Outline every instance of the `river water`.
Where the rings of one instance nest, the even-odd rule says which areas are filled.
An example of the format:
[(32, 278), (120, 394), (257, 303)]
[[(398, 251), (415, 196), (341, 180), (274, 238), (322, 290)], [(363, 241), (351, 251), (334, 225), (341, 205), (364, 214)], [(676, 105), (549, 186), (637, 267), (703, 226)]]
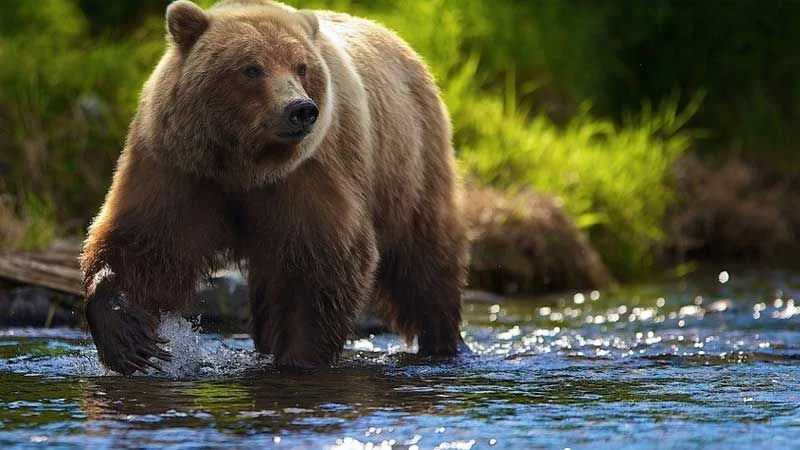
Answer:
[(70, 329), (0, 329), (0, 448), (313, 448), (363, 449), (608, 448), (787, 448), (800, 446), (800, 275), (786, 272), (705, 271), (685, 279), (630, 286), (606, 292), (584, 292), (536, 299), (466, 303), (463, 332), (473, 354), (446, 361), (418, 358), (393, 334), (350, 341), (338, 367), (304, 375), (275, 369), (268, 358), (256, 356), (248, 336), (199, 333), (184, 319), (166, 318), (160, 332), (171, 339), (175, 359), (162, 374), (125, 378), (106, 373), (97, 361), (95, 349), (83, 331)]

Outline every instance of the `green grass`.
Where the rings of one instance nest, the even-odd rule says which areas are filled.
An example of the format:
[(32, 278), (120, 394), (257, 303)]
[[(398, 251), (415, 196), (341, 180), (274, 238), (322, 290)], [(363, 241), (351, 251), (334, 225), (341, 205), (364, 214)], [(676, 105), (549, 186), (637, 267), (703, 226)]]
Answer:
[[(115, 159), (120, 150), (129, 121), (134, 111), (141, 84), (163, 48), (163, 36), (159, 20), (142, 27), (129, 41), (114, 42), (89, 35), (87, 22), (72, 2), (60, 0), (44, 0), (35, 2), (10, 2), (18, 21), (8, 20), (15, 27), (2, 29), (8, 34), (0, 35), (0, 125), (0, 164), (8, 168), (0, 182), (0, 189), (13, 195), (16, 200), (13, 207), (21, 216), (38, 216), (39, 203), (56, 205), (54, 219), (86, 218), (96, 209), (107, 188)], [(31, 202), (29, 198), (37, 198), (41, 201)]]
[(28, 250), (41, 248), (50, 244), (57, 235), (57, 222), (55, 209), (52, 204), (38, 197), (34, 194), (29, 193), (19, 201), (20, 208), (15, 210), (15, 203), (8, 195), (0, 196), (0, 249)]
[(616, 276), (626, 278), (644, 275), (657, 261), (664, 236), (662, 226), (668, 209), (677, 200), (672, 186), (671, 167), (676, 158), (689, 149), (699, 132), (685, 130), (685, 124), (700, 107), (702, 96), (696, 96), (680, 111), (677, 97), (668, 100), (655, 111), (647, 106), (620, 126), (611, 121), (593, 117), (588, 106), (582, 107), (564, 127), (557, 126), (544, 115), (532, 116), (516, 107), (513, 92), (502, 96), (468, 95), (468, 82), (474, 75), (467, 64), (461, 83), (455, 78), (449, 83), (446, 95), (456, 126), (456, 140), (462, 167), (468, 177), (511, 191), (531, 189), (557, 196), (579, 226), (588, 233), (591, 241)]

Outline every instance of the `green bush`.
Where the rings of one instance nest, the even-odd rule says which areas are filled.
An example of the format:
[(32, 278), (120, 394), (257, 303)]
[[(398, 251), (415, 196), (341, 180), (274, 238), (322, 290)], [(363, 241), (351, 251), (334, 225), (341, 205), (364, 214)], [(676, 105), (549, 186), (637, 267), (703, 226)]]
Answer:
[(558, 127), (544, 115), (529, 120), (526, 115), (507, 107), (502, 100), (495, 97), (472, 98), (468, 106), (455, 110), (460, 134), (470, 137), (459, 141), (461, 163), (468, 176), (476, 177), (483, 183), (498, 186), (510, 191), (533, 189), (557, 196), (575, 219), (578, 226), (588, 232), (591, 241), (613, 272), (619, 277), (626, 278), (643, 275), (653, 266), (664, 237), (662, 227), (667, 210), (676, 200), (672, 186), (671, 167), (676, 158), (689, 148), (697, 134), (682, 130), (685, 123), (697, 111), (699, 96), (679, 113), (676, 100), (670, 101), (654, 113), (645, 107), (640, 115), (620, 127), (610, 121), (591, 117), (588, 107), (581, 108), (565, 127)]
[[(35, 2), (17, 0), (5, 4), (16, 16), (2, 15), (10, 25), (0, 40), (0, 123), (7, 124), (0, 128), (0, 163), (7, 168), (0, 186), (18, 199), (36, 197), (48, 204), (57, 205), (59, 218), (87, 217), (96, 209), (107, 187), (114, 160), (119, 151), (143, 81), (164, 46), (161, 21), (139, 29), (125, 40), (112, 42), (101, 38), (89, 39), (87, 21), (73, 2), (61, 0), (43, 0)], [(25, 201), (19, 200), (15, 206), (24, 216)]]
[(795, 156), (794, 144), (800, 136), (795, 125), (800, 119), (800, 48), (800, 1), (761, 2), (742, 0), (729, 1), (613, 0), (506, 1), (454, 0), (448, 3), (458, 10), (465, 23), (464, 47), (481, 55), (479, 71), (495, 87), (502, 86), (508, 73), (516, 72), (519, 87), (529, 82), (543, 87), (535, 93), (520, 96), (562, 124), (586, 100), (592, 101), (598, 114), (619, 121), (629, 112), (638, 110), (644, 101), (661, 102), (677, 89), (690, 94), (705, 92), (703, 107), (693, 116), (689, 125), (709, 130), (709, 140), (697, 150), (719, 154), (736, 151), (751, 155), (776, 157), (780, 163)]

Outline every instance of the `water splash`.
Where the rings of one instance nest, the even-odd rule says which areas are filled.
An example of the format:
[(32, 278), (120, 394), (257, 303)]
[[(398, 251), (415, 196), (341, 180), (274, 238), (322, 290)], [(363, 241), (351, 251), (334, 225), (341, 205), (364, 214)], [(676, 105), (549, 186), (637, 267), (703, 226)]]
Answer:
[[(162, 363), (162, 372), (153, 375), (171, 378), (202, 378), (226, 376), (234, 376), (249, 370), (264, 367), (269, 360), (255, 353), (249, 340), (240, 340), (236, 346), (231, 345), (231, 340), (223, 341), (219, 338), (209, 340), (201, 335), (201, 330), (185, 318), (175, 314), (165, 314), (161, 319), (158, 331), (160, 337), (170, 341), (163, 347), (172, 353), (173, 361)], [(195, 322), (200, 323), (199, 315)]]
[(171, 314), (165, 314), (161, 319), (158, 331), (160, 337), (170, 341), (163, 348), (172, 353), (173, 357), (172, 361), (162, 364), (163, 373), (167, 376), (173, 378), (180, 378), (199, 373), (200, 366), (204, 358), (200, 332), (187, 320), (179, 315)]
[[(161, 337), (170, 341), (163, 347), (174, 355), (171, 362), (161, 362), (162, 372), (135, 373), (135, 377), (154, 377), (176, 379), (199, 379), (235, 376), (251, 370), (264, 368), (271, 360), (256, 353), (248, 336), (222, 337), (218, 335), (204, 334), (188, 320), (177, 315), (165, 315), (161, 321), (158, 332)], [(0, 340), (5, 348), (15, 348), (15, 354), (4, 354), (5, 358), (0, 358), (0, 371), (24, 374), (31, 376), (62, 377), (67, 376), (100, 377), (116, 377), (120, 375), (105, 368), (99, 360), (96, 349), (89, 334), (83, 331), (58, 328), (50, 329), (10, 328), (0, 331)]]

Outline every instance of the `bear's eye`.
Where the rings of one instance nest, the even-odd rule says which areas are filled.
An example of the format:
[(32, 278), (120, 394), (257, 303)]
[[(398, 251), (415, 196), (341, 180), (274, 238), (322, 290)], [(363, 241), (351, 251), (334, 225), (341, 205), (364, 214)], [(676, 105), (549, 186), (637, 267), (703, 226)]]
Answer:
[(265, 73), (263, 68), (259, 66), (255, 65), (251, 65), (244, 68), (243, 71), (244, 75), (249, 78), (254, 79), (262, 77)]
[(302, 77), (303, 77), (306, 75), (307, 71), (307, 65), (303, 64), (301, 64), (297, 66), (296, 70), (298, 75)]

